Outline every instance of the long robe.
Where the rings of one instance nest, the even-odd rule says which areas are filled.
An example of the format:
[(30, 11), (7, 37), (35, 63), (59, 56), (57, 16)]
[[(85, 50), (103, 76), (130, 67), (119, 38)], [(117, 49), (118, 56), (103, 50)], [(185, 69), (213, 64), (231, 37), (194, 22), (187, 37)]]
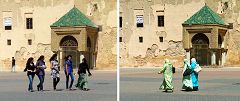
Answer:
[(174, 86), (173, 88), (172, 79), (173, 75), (172, 70), (172, 64), (168, 62), (164, 64), (163, 69), (159, 72), (163, 73), (164, 77), (163, 83), (162, 84), (159, 89), (168, 90), (173, 90)]
[(191, 61), (191, 69), (193, 72), (191, 74), (192, 81), (193, 85), (193, 87), (198, 87), (199, 86), (198, 81), (198, 73), (194, 72), (194, 70), (197, 66), (197, 62), (195, 61)]
[[(182, 82), (183, 84), (182, 89), (184, 89), (188, 90), (193, 89), (192, 79), (191, 78), (191, 73), (190, 75), (184, 76), (183, 77)], [(184, 63), (183, 73), (181, 74), (185, 74), (184, 73), (187, 69), (191, 69), (191, 67), (187, 60), (185, 60)]]

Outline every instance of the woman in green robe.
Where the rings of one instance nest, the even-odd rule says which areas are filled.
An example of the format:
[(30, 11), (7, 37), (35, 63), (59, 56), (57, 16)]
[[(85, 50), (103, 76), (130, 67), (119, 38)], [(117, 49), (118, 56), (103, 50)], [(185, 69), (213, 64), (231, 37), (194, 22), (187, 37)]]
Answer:
[(189, 75), (185, 75), (184, 77), (184, 72), (188, 69), (192, 70), (191, 69), (191, 68), (190, 64), (187, 59), (184, 59), (184, 63), (183, 74), (182, 84), (183, 83), (182, 89), (187, 90), (185, 91), (189, 91), (193, 89), (193, 86), (191, 77), (190, 73)]
[(174, 89), (172, 82), (173, 73), (172, 72), (172, 68), (173, 66), (168, 59), (165, 59), (165, 63), (163, 67), (159, 72), (159, 74), (163, 73), (164, 79), (162, 84), (159, 89), (165, 90), (166, 93), (169, 89), (170, 90), (173, 92), (173, 87)]

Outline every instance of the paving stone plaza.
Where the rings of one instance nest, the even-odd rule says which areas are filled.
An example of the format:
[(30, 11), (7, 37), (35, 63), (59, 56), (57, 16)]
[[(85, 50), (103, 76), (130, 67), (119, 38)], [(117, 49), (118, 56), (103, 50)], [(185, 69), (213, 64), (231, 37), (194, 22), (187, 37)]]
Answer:
[[(34, 78), (33, 85), (34, 92), (28, 92), (27, 90), (28, 84), (28, 80), (26, 74), (27, 73), (19, 72), (15, 73), (5, 72), (1, 72), (0, 75), (0, 101), (117, 101), (117, 86), (116, 75), (116, 71), (94, 71), (92, 72), (93, 76), (89, 78), (89, 86), (90, 90), (89, 91), (85, 91), (79, 90), (74, 87), (73, 91), (66, 90), (65, 87), (65, 76), (63, 72), (61, 72), (61, 79), (57, 87), (57, 91), (53, 91), (52, 82), (52, 80), (49, 73), (46, 74), (46, 76), (44, 84), (44, 91), (42, 92), (38, 92), (36, 87), (40, 80), (36, 77)], [(75, 79), (74, 84), (76, 83), (78, 75), (75, 75)]]
[(199, 91), (193, 92), (189, 92), (181, 91), (182, 83), (182, 74), (181, 69), (177, 69), (175, 74), (173, 76), (174, 93), (166, 93), (161, 90), (158, 89), (161, 84), (163, 79), (163, 75), (161, 74), (157, 74), (160, 69), (161, 68), (150, 68), (146, 69), (142, 68), (132, 68), (134, 69), (124, 68), (126, 69), (121, 69), (120, 88), (121, 88), (120, 93), (120, 100), (123, 101), (239, 101), (240, 99), (240, 83), (239, 76), (240, 68), (232, 68), (206, 69), (204, 68), (202, 72), (199, 75)]

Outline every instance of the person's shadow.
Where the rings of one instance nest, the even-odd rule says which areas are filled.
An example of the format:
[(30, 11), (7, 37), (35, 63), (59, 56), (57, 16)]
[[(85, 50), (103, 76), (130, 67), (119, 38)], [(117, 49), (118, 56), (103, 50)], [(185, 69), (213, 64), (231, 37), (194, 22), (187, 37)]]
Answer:
[(56, 91), (63, 91), (65, 89), (56, 89)]
[(173, 93), (175, 91), (169, 90), (166, 91), (165, 89), (164, 91), (161, 92), (168, 93)]
[(187, 90), (184, 89), (180, 91), (187, 92), (192, 92), (192, 90)]

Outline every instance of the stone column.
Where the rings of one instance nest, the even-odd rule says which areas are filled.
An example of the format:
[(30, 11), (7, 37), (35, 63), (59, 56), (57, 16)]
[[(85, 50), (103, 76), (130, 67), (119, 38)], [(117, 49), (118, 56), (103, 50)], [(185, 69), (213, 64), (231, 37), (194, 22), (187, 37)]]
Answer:
[(213, 51), (211, 55), (211, 65), (215, 65), (216, 63), (216, 52)]
[(65, 68), (61, 66), (63, 66), (63, 58), (65, 57), (62, 57), (62, 51), (59, 50), (58, 55), (60, 56), (58, 57), (59, 61), (60, 69), (61, 69)]
[(225, 50), (222, 54), (222, 64), (220, 65), (224, 66), (226, 58), (226, 53)]
[(190, 50), (186, 50), (186, 57), (185, 57), (190, 63)]
[(96, 57), (95, 53), (92, 53), (92, 57), (94, 57), (92, 59), (93, 63), (92, 61), (93, 65), (93, 68), (97, 67), (96, 66), (96, 60), (95, 55)]

